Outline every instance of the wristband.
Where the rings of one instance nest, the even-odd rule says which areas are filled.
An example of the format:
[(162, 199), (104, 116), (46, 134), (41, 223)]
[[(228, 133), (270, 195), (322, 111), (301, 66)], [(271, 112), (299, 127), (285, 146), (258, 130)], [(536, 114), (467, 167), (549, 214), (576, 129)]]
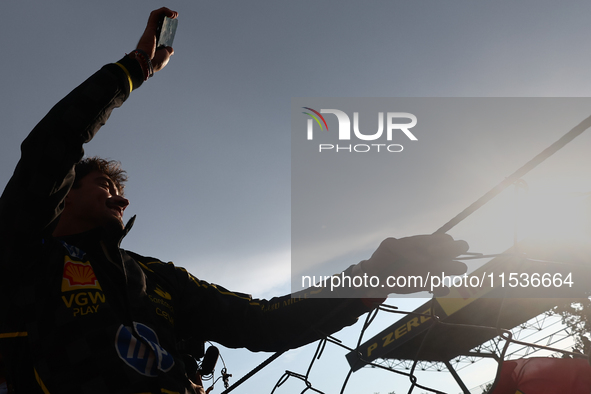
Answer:
[(129, 54), (130, 58), (137, 60), (141, 67), (144, 75), (144, 81), (152, 77), (154, 73), (152, 64), (150, 59), (148, 55), (142, 50), (136, 49)]

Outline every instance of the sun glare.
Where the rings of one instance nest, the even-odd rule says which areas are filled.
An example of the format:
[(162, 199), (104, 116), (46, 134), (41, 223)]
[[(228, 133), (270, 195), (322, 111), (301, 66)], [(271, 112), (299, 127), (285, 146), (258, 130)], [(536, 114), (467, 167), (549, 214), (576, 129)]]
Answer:
[(517, 232), (520, 239), (527, 238), (541, 240), (579, 242), (584, 244), (591, 241), (591, 193), (570, 193), (564, 192), (541, 191), (528, 193), (520, 199), (518, 214), (518, 223)]

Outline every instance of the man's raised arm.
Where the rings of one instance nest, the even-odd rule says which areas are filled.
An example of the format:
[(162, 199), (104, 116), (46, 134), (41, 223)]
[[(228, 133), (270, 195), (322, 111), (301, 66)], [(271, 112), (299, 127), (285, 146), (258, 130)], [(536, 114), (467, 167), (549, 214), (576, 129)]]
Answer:
[(164, 15), (175, 19), (179, 14), (167, 8), (161, 8), (151, 13), (145, 30), (139, 41), (137, 49), (116, 62), (106, 65), (80, 85), (53, 107), (50, 111), (33, 130), (21, 145), (21, 158), (11, 179), (7, 185), (0, 199), (0, 224), (2, 235), (42, 234), (60, 214), (63, 207), (63, 201), (73, 183), (74, 177), (74, 166), (84, 155), (82, 145), (91, 140), (108, 119), (113, 109), (121, 106), (131, 93), (156, 72), (165, 67), (174, 51), (171, 47), (156, 48), (156, 31), (160, 17)]

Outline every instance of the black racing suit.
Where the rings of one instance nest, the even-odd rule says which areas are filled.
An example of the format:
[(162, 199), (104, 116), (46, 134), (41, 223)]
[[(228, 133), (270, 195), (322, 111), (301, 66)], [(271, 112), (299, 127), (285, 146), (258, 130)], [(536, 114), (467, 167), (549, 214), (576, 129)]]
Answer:
[(22, 156), (0, 200), (0, 352), (6, 365), (9, 388), (19, 393), (192, 393), (178, 345), (184, 339), (212, 340), (229, 347), (245, 347), (254, 351), (278, 351), (303, 345), (355, 322), (357, 317), (369, 309), (359, 300), (309, 299), (286, 296), (265, 300), (253, 300), (247, 295), (235, 293), (197, 279), (182, 268), (120, 249), (119, 245), (130, 226), (116, 235), (99, 228), (85, 233), (57, 239), (50, 234), (74, 180), (74, 166), (83, 156), (82, 144), (89, 141), (106, 121), (113, 109), (122, 105), (132, 90), (140, 86), (142, 72), (135, 60), (124, 58), (116, 64), (106, 65), (57, 104), (35, 128), (22, 144)]

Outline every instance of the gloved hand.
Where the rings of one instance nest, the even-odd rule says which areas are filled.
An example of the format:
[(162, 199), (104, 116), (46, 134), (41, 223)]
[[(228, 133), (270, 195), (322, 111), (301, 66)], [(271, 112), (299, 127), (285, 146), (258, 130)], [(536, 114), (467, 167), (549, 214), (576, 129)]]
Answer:
[[(369, 259), (361, 263), (361, 270), (369, 276), (376, 276), (380, 278), (380, 282), (383, 286), (373, 289), (372, 296), (378, 295), (383, 296), (392, 293), (405, 294), (422, 291), (430, 290), (430, 282), (425, 282), (428, 273), (430, 276), (453, 275), (463, 275), (467, 270), (467, 266), (463, 263), (453, 259), (466, 252), (470, 246), (464, 241), (456, 241), (448, 234), (434, 234), (432, 235), (420, 235), (398, 239), (390, 238), (384, 240)], [(398, 286), (391, 286), (394, 282), (391, 277), (397, 278), (402, 276), (407, 279), (404, 287)], [(444, 295), (448, 290), (440, 287), (434, 290), (436, 295)], [(423, 278), (423, 284), (418, 281), (408, 280), (411, 276), (419, 276)]]

